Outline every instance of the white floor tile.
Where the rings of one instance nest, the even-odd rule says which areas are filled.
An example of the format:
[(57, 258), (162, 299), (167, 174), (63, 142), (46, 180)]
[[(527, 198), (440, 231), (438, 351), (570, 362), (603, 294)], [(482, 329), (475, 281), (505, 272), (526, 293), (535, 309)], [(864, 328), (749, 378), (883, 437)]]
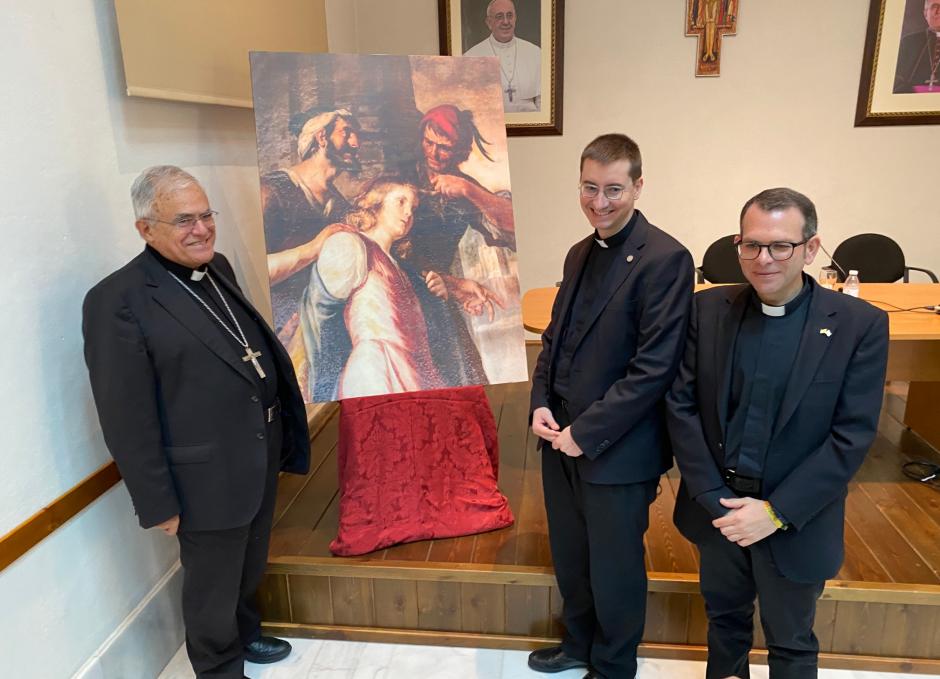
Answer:
[[(251, 679), (533, 679), (546, 677), (530, 670), (527, 665), (528, 652), (448, 647), (382, 644), (325, 640), (290, 639), (294, 650), (288, 659), (272, 665), (246, 664), (245, 674)], [(704, 679), (705, 662), (697, 662), (640, 658), (638, 679)], [(922, 679), (923, 675), (917, 675), (839, 670), (820, 670), (819, 679)], [(185, 652), (182, 647), (157, 679), (193, 679), (194, 675)], [(582, 679), (585, 670), (571, 670), (551, 675), (552, 679)], [(767, 679), (768, 673), (765, 665), (751, 665), (751, 679)]]
[(183, 644), (162, 672), (158, 679), (194, 679), (195, 675), (190, 664), (186, 651), (185, 646)]

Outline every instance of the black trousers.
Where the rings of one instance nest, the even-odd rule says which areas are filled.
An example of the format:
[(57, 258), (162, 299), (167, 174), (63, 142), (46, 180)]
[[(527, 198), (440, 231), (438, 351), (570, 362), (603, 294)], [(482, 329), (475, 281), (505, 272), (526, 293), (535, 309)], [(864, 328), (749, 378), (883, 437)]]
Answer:
[(655, 498), (658, 479), (632, 484), (606, 485), (589, 483), (581, 479), (575, 460), (547, 445), (542, 450), (543, 484), (551, 550), (558, 586), (563, 598), (563, 622), (566, 630), (561, 646), (569, 656), (588, 662), (594, 669), (610, 679), (634, 679), (637, 670), (636, 649), (641, 640), (645, 621), (647, 586), (643, 536), (648, 526), (649, 505)]
[(250, 524), (226, 530), (185, 532), (178, 534), (183, 575), (182, 607), (186, 637), (186, 648), (197, 678), (240, 679), (244, 677), (244, 646), (260, 637), (260, 614), (256, 601), (256, 593), (266, 568), (270, 535), (275, 504), (282, 438), (282, 424), (279, 418), (267, 425), (268, 459), (264, 496), (260, 508)]
[(708, 618), (708, 655), (706, 679), (717, 679), (733, 675), (745, 679), (749, 678), (748, 654), (753, 644), (754, 606), (755, 597), (760, 603), (760, 619), (767, 642), (770, 679), (816, 679), (818, 664), (818, 640), (813, 632), (816, 604), (825, 583), (798, 583), (783, 577), (778, 571), (766, 542), (761, 542), (744, 549), (726, 539), (717, 529), (711, 538), (698, 546), (700, 554), (700, 581)]

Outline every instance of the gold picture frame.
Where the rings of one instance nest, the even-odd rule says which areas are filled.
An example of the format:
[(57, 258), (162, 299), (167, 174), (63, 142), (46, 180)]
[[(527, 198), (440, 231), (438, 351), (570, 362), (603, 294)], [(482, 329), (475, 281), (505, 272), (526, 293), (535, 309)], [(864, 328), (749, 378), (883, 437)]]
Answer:
[[(912, 71), (911, 60), (905, 54), (910, 51), (910, 43), (917, 40), (918, 30), (923, 31), (925, 41), (931, 37), (922, 15), (918, 24), (917, 12), (923, 14), (924, 0), (871, 0), (856, 113), (855, 126), (911, 125), (940, 124), (940, 83), (936, 84), (931, 92), (926, 82), (914, 84), (919, 86), (917, 92), (909, 90), (914, 75), (923, 75)], [(914, 59), (923, 59), (918, 53)]]

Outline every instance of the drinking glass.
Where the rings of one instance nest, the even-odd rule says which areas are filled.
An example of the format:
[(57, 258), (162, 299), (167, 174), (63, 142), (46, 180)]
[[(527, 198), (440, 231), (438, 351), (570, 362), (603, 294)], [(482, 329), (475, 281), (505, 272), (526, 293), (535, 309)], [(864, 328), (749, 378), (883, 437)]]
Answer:
[(836, 269), (832, 267), (823, 267), (820, 271), (818, 279), (819, 285), (824, 288), (833, 289), (838, 281), (838, 273)]

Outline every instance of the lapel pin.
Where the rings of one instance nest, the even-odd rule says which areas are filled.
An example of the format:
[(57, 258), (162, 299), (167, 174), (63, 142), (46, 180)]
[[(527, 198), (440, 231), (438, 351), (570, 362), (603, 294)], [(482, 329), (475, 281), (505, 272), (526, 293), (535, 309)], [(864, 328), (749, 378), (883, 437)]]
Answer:
[(826, 328), (822, 328), (819, 330), (819, 334), (823, 334), (827, 336), (827, 337), (831, 337), (832, 333), (830, 329)]
[(634, 256), (633, 255), (629, 255), (626, 257), (626, 261), (629, 263), (630, 263), (634, 260)]

